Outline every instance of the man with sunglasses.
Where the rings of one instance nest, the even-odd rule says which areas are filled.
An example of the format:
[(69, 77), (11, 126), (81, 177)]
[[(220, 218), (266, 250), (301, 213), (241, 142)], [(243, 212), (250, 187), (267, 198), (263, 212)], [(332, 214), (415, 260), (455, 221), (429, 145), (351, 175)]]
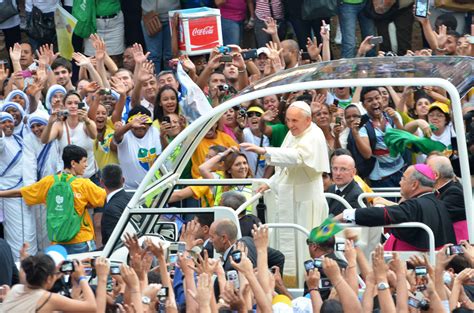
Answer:
[[(246, 123), (247, 127), (238, 130), (237, 134), (236, 134), (240, 142), (244, 142), (251, 143), (257, 146), (262, 147), (270, 147), (270, 142), (268, 137), (262, 133), (259, 127), (260, 120), (264, 112), (260, 106), (256, 105), (250, 105), (246, 112)], [(256, 178), (260, 178), (263, 177), (265, 166), (266, 165), (264, 156), (248, 151), (244, 151), (244, 153), (247, 157), (250, 169)]]

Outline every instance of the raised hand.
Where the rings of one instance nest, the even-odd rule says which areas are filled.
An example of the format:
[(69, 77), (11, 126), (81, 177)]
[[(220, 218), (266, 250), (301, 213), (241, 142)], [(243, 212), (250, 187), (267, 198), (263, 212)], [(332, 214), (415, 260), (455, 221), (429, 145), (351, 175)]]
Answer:
[(98, 278), (103, 278), (107, 279), (108, 274), (109, 276), (110, 265), (107, 259), (103, 257), (97, 257), (99, 258), (95, 259), (95, 268)]
[(278, 27), (276, 22), (273, 18), (269, 17), (264, 22), (266, 26), (266, 28), (262, 28), (262, 30), (266, 33), (271, 36), (277, 34), (278, 31)]
[(0, 82), (3, 82), (9, 77), (10, 71), (8, 68), (5, 68), (5, 63), (0, 63)]
[(136, 233), (135, 234), (125, 233), (123, 238), (123, 242), (126, 247), (127, 247), (129, 251), (129, 255), (131, 255), (131, 256), (137, 253), (139, 254), (143, 251), (142, 250), (139, 245), (138, 241), (138, 237)]
[(330, 32), (329, 28), (330, 26), (326, 24), (326, 23), (323, 19), (322, 24), (320, 31), (320, 34), (323, 41), (325, 41), (329, 42), (330, 40)]
[(204, 258), (199, 255), (198, 256), (198, 262), (195, 262), (195, 271), (199, 274), (206, 273), (211, 276), (216, 272), (218, 263), (219, 263), (219, 260), (215, 259), (210, 259), (208, 256), (207, 250), (204, 250)]
[(162, 243), (160, 242), (157, 244), (154, 243), (150, 238), (146, 238), (145, 240), (146, 246), (147, 251), (149, 251), (159, 259), (162, 258), (164, 258), (164, 249)]
[(309, 273), (305, 273), (305, 280), (308, 287), (308, 289), (317, 289), (319, 286), (320, 277), (320, 273), (319, 270), (315, 269), (313, 269), (311, 270), (307, 272)]
[(130, 289), (138, 291), (139, 287), (139, 280), (136, 272), (132, 268), (125, 264), (121, 264), (120, 268), (121, 276), (125, 283)]
[(54, 52), (54, 45), (52, 44), (43, 44), (36, 52), (37, 54), (39, 59), (39, 63), (47, 64), (50, 65), (54, 62), (59, 55), (60, 55), (59, 52), (55, 53)]
[(191, 249), (195, 246), (203, 244), (203, 240), (198, 238), (197, 237), (198, 231), (199, 233), (200, 225), (195, 220), (191, 220), (191, 221), (184, 225), (183, 224), (180, 240), (181, 241), (186, 243), (186, 249)]
[(21, 46), (19, 43), (15, 43), (13, 47), (10, 47), (9, 51), (12, 62), (19, 62), (21, 58)]
[(91, 61), (90, 58), (87, 57), (81, 53), (77, 52), (74, 52), (72, 57), (75, 62), (77, 66), (81, 67), (91, 65)]
[[(97, 82), (94, 81), (89, 83), (82, 89), (88, 94), (89, 93), (94, 93), (100, 90), (101, 87), (100, 86)], [(114, 78), (113, 76), (112, 78)]]
[(375, 45), (370, 43), (370, 40), (375, 36), (367, 36), (361, 43), (358, 50), (358, 56), (365, 56)]
[(333, 284), (334, 286), (341, 279), (343, 279), (342, 276), (340, 269), (338, 265), (334, 260), (330, 258), (324, 257), (323, 260), (323, 268), (324, 272)]
[(254, 224), (253, 227), (252, 234), (254, 241), (257, 250), (264, 249), (266, 250), (268, 247), (268, 240), (269, 242), (268, 235), (268, 226), (260, 224), (259, 226), (258, 226)]
[(321, 53), (322, 47), (322, 43), (318, 45), (317, 38), (315, 37), (314, 36), (312, 41), (308, 36), (307, 41), (307, 45), (306, 45), (308, 53), (309, 53), (311, 60), (317, 60), (319, 57)]
[(132, 45), (132, 50), (134, 61), (137, 63), (142, 63), (146, 61), (150, 53), (151, 52), (148, 52), (144, 54), (141, 44), (136, 43)]
[(96, 51), (95, 52), (95, 56), (98, 61), (104, 60), (106, 53), (106, 48), (105, 41), (97, 34), (93, 34), (90, 37), (91, 42), (92, 40), (92, 44)]
[(144, 61), (139, 68), (136, 78), (141, 82), (145, 82), (149, 80), (153, 77), (154, 67), (153, 62), (149, 61)]
[(441, 25), (438, 30), (437, 39), (438, 47), (440, 48), (444, 48), (445, 45), (447, 40), (447, 28), (445, 25)]
[(377, 282), (382, 281), (387, 281), (387, 279), (388, 265), (385, 263), (384, 256), (383, 246), (379, 245), (375, 248), (375, 250), (372, 256), (372, 261), (373, 271)]
[(189, 59), (188, 55), (181, 55), (179, 59), (184, 69), (190, 72), (196, 72), (196, 67), (194, 63)]
[(120, 79), (112, 76), (110, 79), (110, 84), (112, 89), (119, 93), (121, 95), (126, 96), (127, 92), (127, 88)]
[(208, 307), (210, 304), (212, 295), (211, 290), (212, 292), (212, 282), (211, 277), (213, 276), (206, 273), (203, 273), (198, 276), (197, 287), (196, 293), (192, 292), (194, 291), (188, 289), (188, 292), (194, 300), (198, 303), (200, 307)]

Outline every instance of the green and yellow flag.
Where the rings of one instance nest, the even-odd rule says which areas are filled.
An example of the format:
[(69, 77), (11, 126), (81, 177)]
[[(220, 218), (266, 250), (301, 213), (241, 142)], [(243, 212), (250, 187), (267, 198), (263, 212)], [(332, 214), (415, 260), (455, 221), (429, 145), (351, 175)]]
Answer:
[(326, 241), (333, 236), (342, 230), (342, 229), (333, 218), (333, 215), (329, 215), (329, 217), (325, 220), (323, 222), (320, 226), (313, 228), (310, 233), (309, 236), (308, 240), (311, 242), (316, 243), (321, 243)]

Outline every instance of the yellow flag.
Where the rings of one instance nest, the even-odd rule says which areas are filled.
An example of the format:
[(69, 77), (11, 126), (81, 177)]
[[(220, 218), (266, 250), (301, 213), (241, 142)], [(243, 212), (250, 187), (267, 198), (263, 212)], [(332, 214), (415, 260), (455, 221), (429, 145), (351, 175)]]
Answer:
[(72, 57), (74, 50), (72, 43), (72, 35), (75, 27), (77, 23), (77, 19), (75, 18), (58, 4), (55, 11), (55, 22), (56, 30), (58, 45), (58, 51), (62, 57), (68, 60), (72, 60)]

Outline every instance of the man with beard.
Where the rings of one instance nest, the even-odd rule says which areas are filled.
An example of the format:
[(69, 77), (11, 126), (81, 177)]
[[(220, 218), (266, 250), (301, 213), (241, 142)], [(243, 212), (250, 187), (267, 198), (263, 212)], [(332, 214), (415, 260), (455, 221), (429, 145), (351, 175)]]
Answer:
[[(3, 222), (5, 238), (12, 250), (15, 260), (19, 260), (19, 252), (24, 242), (30, 242), (30, 248), (28, 253), (35, 254), (37, 250), (35, 227), (35, 216), (20, 197), (11, 199), (2, 199), (0, 206), (0, 221)], [(23, 162), (23, 142), (22, 138), (14, 134), (14, 119), (11, 114), (4, 112), (0, 112), (0, 190), (6, 190), (17, 189), (23, 186), (22, 172)]]
[(67, 91), (71, 90), (75, 90), (75, 88), (71, 81), (72, 75), (72, 64), (67, 60), (63, 58), (58, 58), (51, 64), (51, 68), (53, 72), (56, 79), (56, 83), (64, 87)]
[(146, 174), (162, 150), (160, 139), (160, 133), (158, 129), (152, 126), (151, 112), (139, 105), (131, 110), (129, 114), (130, 116), (126, 124), (122, 127), (116, 130), (114, 136), (114, 142), (117, 146), (118, 156), (123, 172), (125, 180), (125, 189), (137, 189)]
[(289, 39), (281, 42), (281, 48), (283, 49), (282, 53), (284, 60), (286, 69), (294, 68), (298, 66), (299, 58), (300, 57), (299, 52), (299, 47), (297, 42), (291, 39)]

